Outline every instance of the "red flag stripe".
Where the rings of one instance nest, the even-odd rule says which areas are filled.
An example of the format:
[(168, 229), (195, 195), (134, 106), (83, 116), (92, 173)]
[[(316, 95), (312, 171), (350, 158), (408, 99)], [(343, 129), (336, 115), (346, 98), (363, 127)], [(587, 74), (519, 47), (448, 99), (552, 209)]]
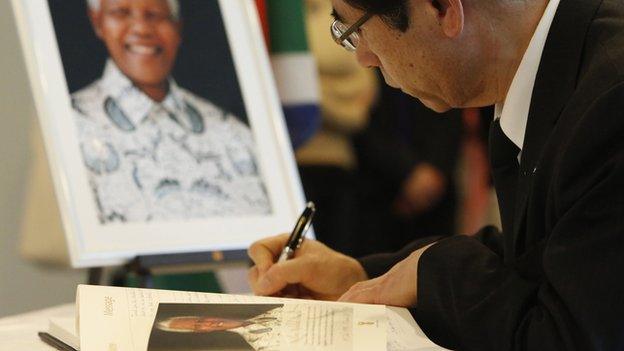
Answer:
[(267, 47), (270, 48), (270, 40), (269, 25), (267, 8), (266, 4), (266, 0), (256, 0), (256, 4), (259, 15), (261, 22), (264, 36)]

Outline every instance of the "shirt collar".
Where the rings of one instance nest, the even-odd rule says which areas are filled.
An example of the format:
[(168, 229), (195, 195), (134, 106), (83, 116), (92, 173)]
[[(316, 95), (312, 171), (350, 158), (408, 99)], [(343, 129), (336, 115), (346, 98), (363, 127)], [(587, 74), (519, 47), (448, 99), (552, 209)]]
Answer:
[(554, 19), (560, 0), (550, 0), (528, 46), (512, 82), (504, 102), (495, 105), (495, 119), (500, 118), (500, 124), (503, 131), (508, 138), (521, 150), (522, 150), (526, 129), (532, 94), (543, 51), (551, 25)]
[(153, 100), (134, 85), (130, 79), (123, 73), (113, 61), (109, 59), (106, 64), (102, 78), (102, 89), (106, 97), (112, 98), (134, 125), (138, 125), (145, 120), (153, 110), (163, 109), (167, 112), (176, 116), (185, 116), (185, 102), (182, 91), (172, 78), (168, 78), (169, 92), (162, 102), (157, 102)]

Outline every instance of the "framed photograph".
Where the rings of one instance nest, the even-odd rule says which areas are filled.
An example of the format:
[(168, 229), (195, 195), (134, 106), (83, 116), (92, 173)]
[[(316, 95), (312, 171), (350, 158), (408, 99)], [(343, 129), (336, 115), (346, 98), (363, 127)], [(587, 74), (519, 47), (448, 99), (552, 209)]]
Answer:
[(76, 268), (120, 264), (138, 255), (244, 250), (254, 241), (268, 235), (289, 231), (304, 205), (304, 199), (253, 0), (12, 0), (54, 183), (72, 262)]

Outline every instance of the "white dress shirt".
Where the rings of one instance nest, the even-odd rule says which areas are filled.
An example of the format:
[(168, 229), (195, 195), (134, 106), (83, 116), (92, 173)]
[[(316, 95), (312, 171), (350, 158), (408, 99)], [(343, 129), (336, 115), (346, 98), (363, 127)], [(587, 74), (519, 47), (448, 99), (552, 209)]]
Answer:
[(102, 78), (72, 95), (72, 103), (75, 111), (81, 149), (101, 223), (195, 219), (212, 216), (253, 215), (268, 214), (271, 209), (267, 194), (257, 166), (254, 141), (250, 129), (237, 118), (226, 113), (212, 103), (178, 86), (173, 80), (169, 79), (169, 93), (161, 103), (152, 100), (134, 85), (110, 60), (106, 66)]
[(528, 46), (508, 91), (505, 101), (496, 105), (495, 110), (495, 119), (500, 118), (500, 124), (503, 131), (508, 138), (522, 151), (528, 117), (534, 85), (547, 37), (560, 0), (550, 0)]

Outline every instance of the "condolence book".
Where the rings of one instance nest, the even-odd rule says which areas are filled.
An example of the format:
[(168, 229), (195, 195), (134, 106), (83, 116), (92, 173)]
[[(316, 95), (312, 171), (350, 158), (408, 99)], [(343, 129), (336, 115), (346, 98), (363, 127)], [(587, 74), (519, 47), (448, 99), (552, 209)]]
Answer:
[(72, 322), (51, 320), (49, 334), (75, 348), (78, 341), (80, 350), (152, 351), (171, 350), (299, 350), (307, 351), (382, 350), (443, 350), (427, 339), (406, 309), (385, 306), (250, 296), (144, 289), (79, 285), (77, 293), (77, 313), (74, 332)]

